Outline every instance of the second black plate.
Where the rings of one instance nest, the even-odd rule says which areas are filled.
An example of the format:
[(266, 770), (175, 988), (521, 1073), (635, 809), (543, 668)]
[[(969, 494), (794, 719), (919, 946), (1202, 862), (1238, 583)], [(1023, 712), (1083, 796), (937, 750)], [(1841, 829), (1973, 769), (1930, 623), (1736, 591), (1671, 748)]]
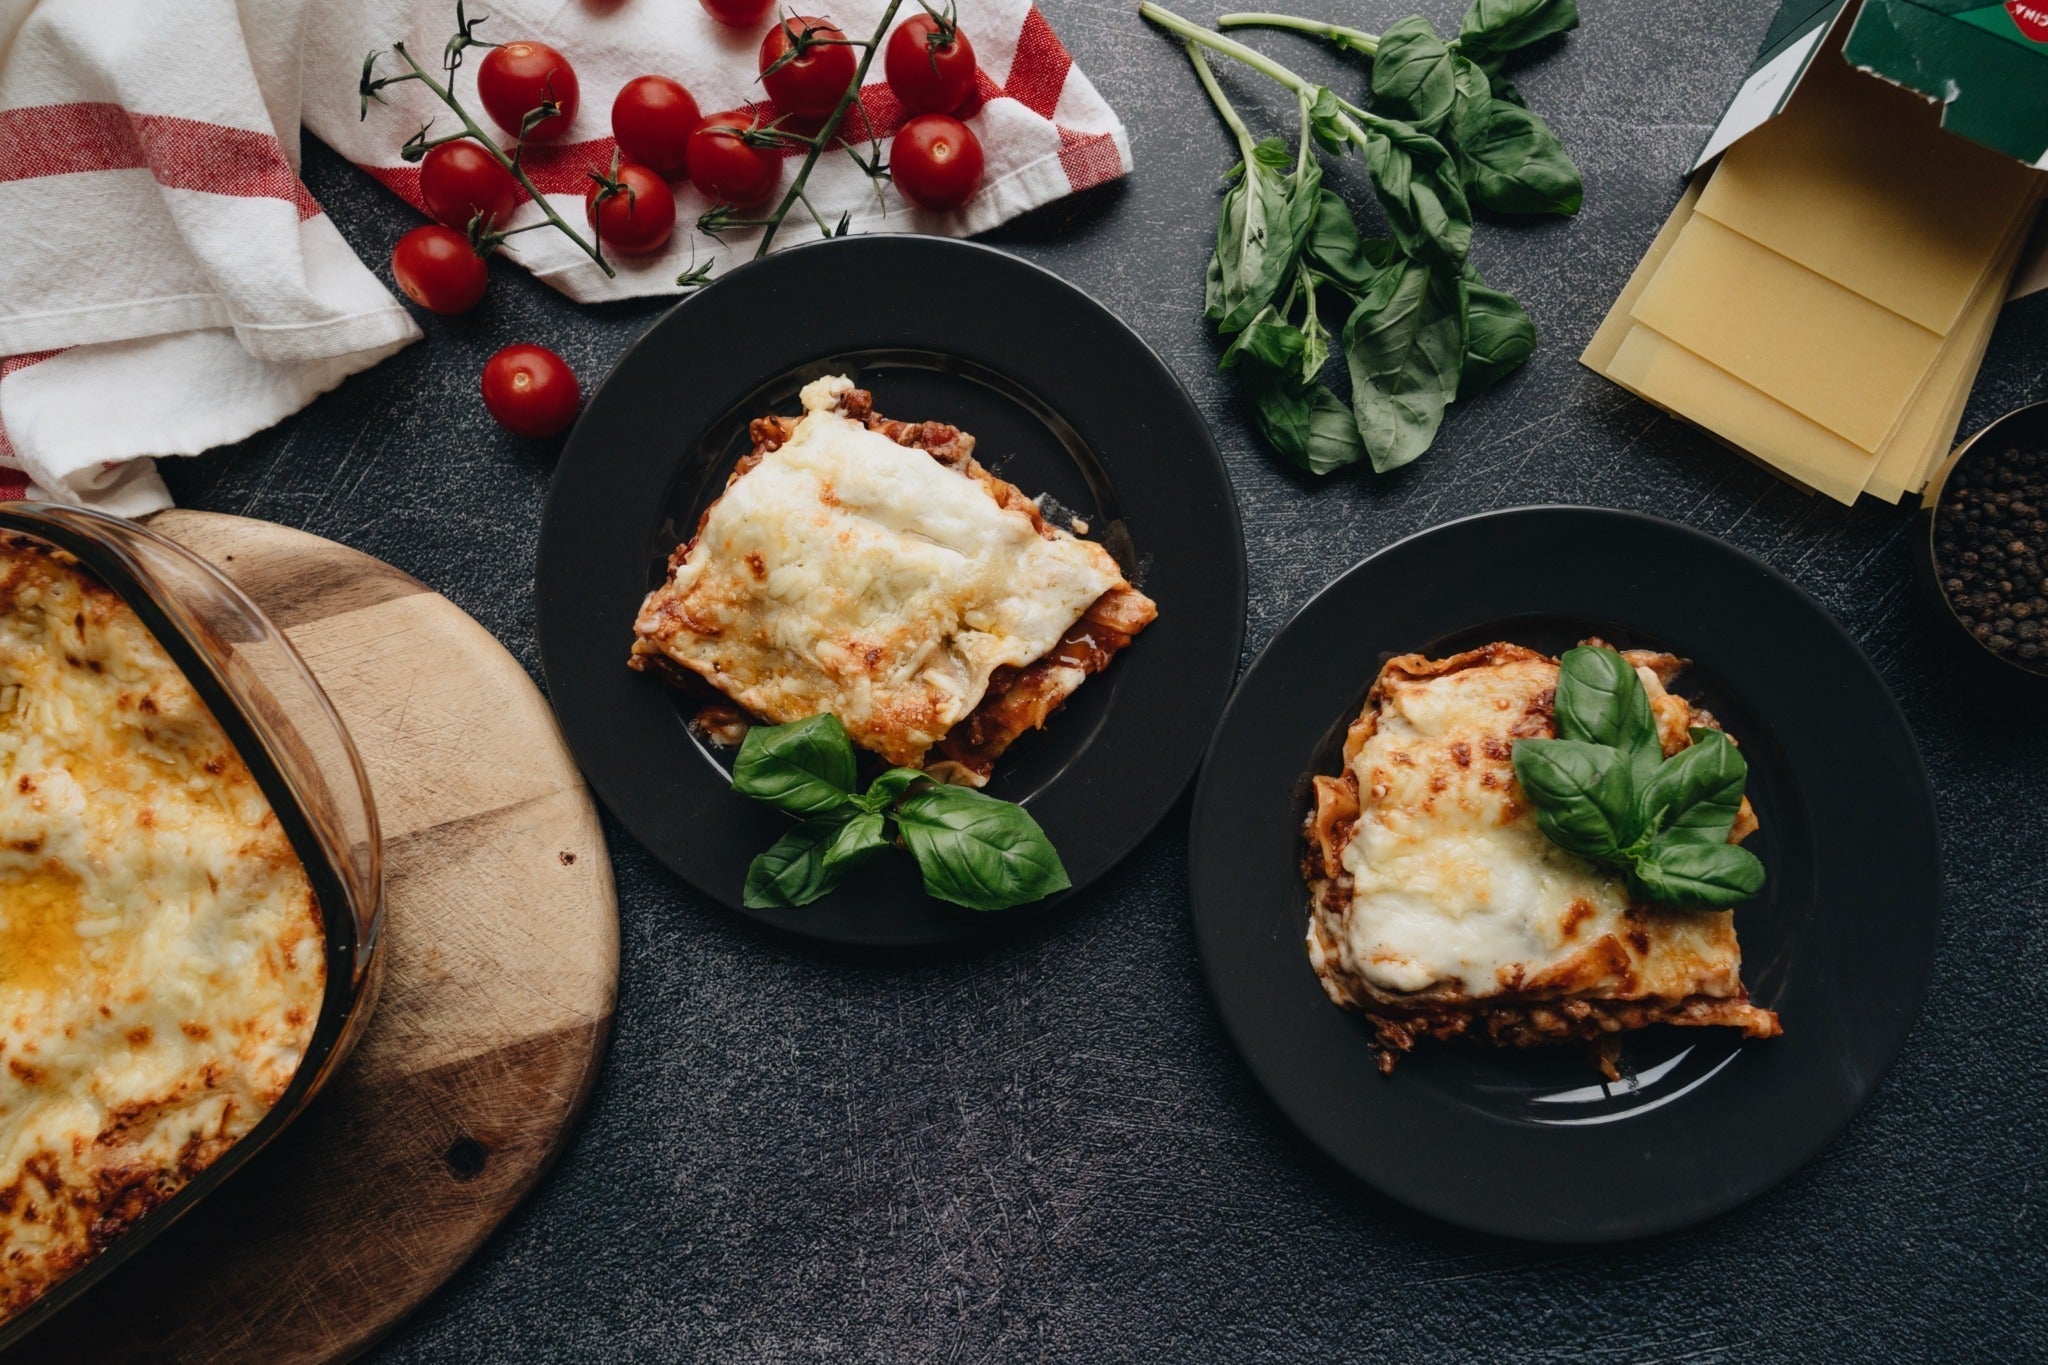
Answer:
[[(1532, 1239), (1597, 1242), (1672, 1230), (1734, 1206), (1779, 1181), (1831, 1141), (1875, 1088), (1917, 1016), (1933, 961), (1941, 885), (1934, 803), (1912, 738), (1886, 687), (1852, 640), (1814, 600), (1761, 563), (1708, 535), (1647, 516), (1588, 508), (1534, 507), (1481, 515), (1414, 536), (1359, 564), (1307, 605), (1273, 640), (1239, 686), (1210, 751), (1194, 803), (1191, 842), (1193, 925), (1204, 969), (1225, 1025), (1256, 1076), (1291, 1120), (1341, 1165), (1406, 1204), (1471, 1228)], [(1440, 655), (1502, 639), (1557, 653), (1594, 633), (1621, 647), (1662, 647), (1692, 660), (1675, 689), (1709, 709), (1741, 744), (1762, 829), (1748, 843), (1770, 870), (1765, 894), (1737, 910), (1744, 978), (1756, 1003), (1781, 1013), (1783, 1037), (1742, 1044), (1728, 1030), (1662, 1027), (1628, 1036), (1624, 1081), (1605, 1085), (1578, 1048), (1503, 1049), (1424, 1041), (1385, 1078), (1377, 1073), (1369, 1026), (1329, 1002), (1305, 955), (1307, 895), (1300, 867), (1309, 775), (1339, 771), (1341, 739), (1384, 660), (1397, 653)]]
[[(842, 372), (873, 392), (878, 413), (950, 422), (977, 437), (976, 458), (1044, 503), (1058, 521), (1079, 517), (1159, 606), (1160, 618), (1039, 733), (1020, 739), (986, 790), (1028, 806), (1058, 848), (1077, 891), (1109, 869), (1155, 825), (1191, 777), (1235, 676), (1245, 619), (1244, 549), (1234, 498), (1219, 454), (1197, 410), (1159, 358), (1115, 316), (1052, 274), (992, 248), (937, 237), (866, 236), (802, 245), (740, 268), (676, 307), (631, 348), (591, 400), (562, 455), (544, 516), (537, 574), (537, 629), (548, 685), (565, 733), (594, 788), (623, 824), (668, 867), (736, 910), (748, 862), (787, 828), (786, 816), (730, 793), (730, 754), (700, 742), (686, 726), (693, 707), (671, 688), (625, 667), (636, 609), (748, 446), (747, 420), (770, 411), (793, 413), (801, 385)], [(837, 942), (908, 945), (961, 937), (998, 920), (927, 898), (907, 857), (867, 864), (830, 896), (800, 910), (743, 911), (781, 928)], [(1051, 901), (1006, 913), (1042, 914)]]

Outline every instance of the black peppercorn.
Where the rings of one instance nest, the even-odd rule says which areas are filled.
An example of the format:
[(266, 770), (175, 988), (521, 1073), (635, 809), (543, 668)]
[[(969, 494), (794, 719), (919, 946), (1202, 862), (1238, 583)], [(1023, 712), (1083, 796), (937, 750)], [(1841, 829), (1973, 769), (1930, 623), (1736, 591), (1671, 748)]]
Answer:
[(2042, 575), (2048, 552), (2048, 485), (2041, 472), (2048, 467), (2048, 450), (1980, 449), (1973, 451), (1952, 471), (1935, 510), (1933, 550), (1937, 584), (1966, 630), (1992, 651), (2048, 673), (2048, 578)]

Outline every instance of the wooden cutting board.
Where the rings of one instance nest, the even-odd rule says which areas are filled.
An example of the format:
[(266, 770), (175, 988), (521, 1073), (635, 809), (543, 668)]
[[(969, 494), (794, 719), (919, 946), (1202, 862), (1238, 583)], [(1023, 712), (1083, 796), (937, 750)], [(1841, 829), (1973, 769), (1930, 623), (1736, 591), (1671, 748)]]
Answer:
[(138, 1257), (23, 1342), (8, 1362), (293, 1362), (344, 1359), (366, 1348), (445, 1281), (528, 1191), (561, 1147), (592, 1086), (614, 1008), (618, 922), (610, 864), (595, 809), (544, 699), (518, 663), (472, 618), (416, 580), (370, 556), (284, 526), (176, 509), (149, 522), (226, 571), (286, 630), (345, 720), (368, 770), (383, 828), (386, 898), (383, 989), (364, 1037), (340, 1074), (289, 1131)]

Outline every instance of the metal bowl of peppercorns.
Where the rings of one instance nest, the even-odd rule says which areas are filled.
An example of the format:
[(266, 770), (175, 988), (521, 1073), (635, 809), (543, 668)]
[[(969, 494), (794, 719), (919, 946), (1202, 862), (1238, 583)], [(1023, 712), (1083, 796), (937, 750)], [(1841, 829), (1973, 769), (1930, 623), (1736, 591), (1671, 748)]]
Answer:
[(1959, 446), (1924, 493), (1918, 554), (1922, 576), (1947, 613), (1979, 647), (2001, 661), (2037, 677), (2048, 678), (2048, 401), (2007, 413)]

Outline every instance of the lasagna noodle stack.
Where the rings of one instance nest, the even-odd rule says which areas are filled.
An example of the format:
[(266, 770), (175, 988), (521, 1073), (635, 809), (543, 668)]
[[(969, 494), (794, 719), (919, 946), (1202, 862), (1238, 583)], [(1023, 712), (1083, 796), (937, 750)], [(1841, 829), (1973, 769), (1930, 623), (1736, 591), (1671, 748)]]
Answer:
[(642, 603), (629, 664), (686, 685), (707, 685), (755, 718), (780, 725), (824, 712), (838, 717), (854, 741), (894, 765), (924, 768), (940, 779), (979, 787), (1009, 744), (1045, 719), (1155, 618), (1155, 605), (1127, 581), (1108, 551), (1046, 522), (1034, 501), (973, 460), (974, 438), (945, 423), (892, 421), (873, 414), (870, 394), (835, 376), (805, 387), (802, 418), (764, 417), (753, 422), (754, 447), (670, 563), (670, 577)]
[(1939, 109), (1918, 96), (1847, 66), (1837, 38), (1824, 45), (1784, 111), (1739, 140), (1684, 196), (1582, 357), (1589, 367), (1801, 484), (1848, 504), (1864, 491), (1891, 502), (1920, 491), (1951, 444), (2041, 190), (2042, 176), (1997, 153), (1941, 130)]

